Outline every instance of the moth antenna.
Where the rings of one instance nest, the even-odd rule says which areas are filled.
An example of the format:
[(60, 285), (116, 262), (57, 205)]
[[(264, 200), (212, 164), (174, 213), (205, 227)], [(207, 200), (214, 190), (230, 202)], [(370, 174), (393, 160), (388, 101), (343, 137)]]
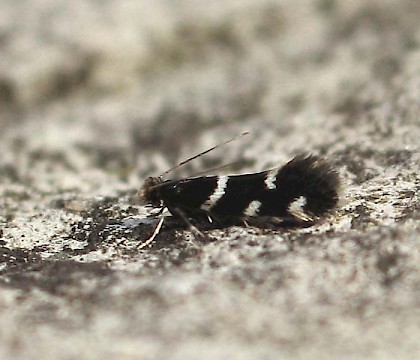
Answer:
[(159, 176), (161, 178), (178, 168), (195, 159), (212, 151), (217, 148), (225, 145), (233, 141), (234, 141), (243, 136), (250, 134), (248, 131), (242, 133), (237, 136), (230, 139), (222, 143), (220, 143), (212, 147), (181, 162), (163, 173)]

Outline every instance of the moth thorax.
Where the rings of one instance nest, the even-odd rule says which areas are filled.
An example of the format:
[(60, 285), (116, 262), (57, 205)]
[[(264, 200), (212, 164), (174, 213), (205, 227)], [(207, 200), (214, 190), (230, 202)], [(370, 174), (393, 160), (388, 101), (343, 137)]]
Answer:
[(160, 207), (162, 202), (158, 189), (156, 187), (157, 185), (162, 184), (163, 180), (159, 177), (148, 177), (144, 182), (144, 183), (139, 192), (139, 196), (145, 203), (150, 204), (155, 207)]

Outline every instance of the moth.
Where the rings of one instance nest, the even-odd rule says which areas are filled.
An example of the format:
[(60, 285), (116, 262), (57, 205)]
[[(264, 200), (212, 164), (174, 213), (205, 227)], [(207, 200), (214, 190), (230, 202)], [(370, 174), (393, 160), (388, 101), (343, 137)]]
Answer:
[[(150, 206), (160, 209), (159, 214), (167, 209), (173, 216), (185, 222), (193, 233), (197, 235), (201, 234), (196, 225), (206, 222), (216, 225), (225, 226), (240, 224), (262, 227), (308, 227), (332, 212), (336, 208), (339, 201), (340, 178), (338, 173), (330, 163), (320, 156), (301, 153), (283, 166), (260, 172), (237, 175), (201, 176), (175, 180), (163, 180), (162, 176), (147, 178), (139, 192), (139, 196)], [(162, 217), (158, 223), (153, 234), (141, 247), (146, 246), (151, 243), (161, 228), (164, 218)], [(187, 160), (180, 165), (203, 154), (203, 153)]]

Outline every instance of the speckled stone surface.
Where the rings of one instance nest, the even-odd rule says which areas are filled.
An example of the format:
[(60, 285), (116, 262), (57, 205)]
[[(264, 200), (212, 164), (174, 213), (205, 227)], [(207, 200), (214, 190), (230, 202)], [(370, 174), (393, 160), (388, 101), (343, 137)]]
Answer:
[[(264, 0), (220, 1), (109, 1), (1, 0), (0, 11), (0, 359), (120, 359), (420, 359), (420, 170), (420, 2), (407, 0), (337, 1), (332, 0), (274, 1)], [(164, 227), (153, 247), (139, 251), (136, 246), (149, 236), (154, 224), (144, 219), (147, 213), (135, 194), (146, 177), (158, 175), (181, 160), (246, 130), (253, 134), (202, 157), (172, 175), (187, 176), (218, 165), (236, 162), (229, 171), (237, 173), (262, 170), (285, 162), (301, 151), (324, 155), (337, 167), (343, 179), (343, 201), (337, 213), (309, 229), (277, 231), (238, 227), (209, 231), (209, 241), (196, 241), (188, 231)]]

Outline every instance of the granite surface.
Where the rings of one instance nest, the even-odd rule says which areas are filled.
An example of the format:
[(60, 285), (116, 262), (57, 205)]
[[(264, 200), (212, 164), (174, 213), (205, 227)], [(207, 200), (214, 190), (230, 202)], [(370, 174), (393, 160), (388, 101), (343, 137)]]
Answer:
[[(0, 329), (0, 359), (121, 359), (420, 359), (420, 179), (420, 2), (413, 0), (301, 0), (181, 1), (2, 0), (0, 4)], [(140, 250), (136, 247), (150, 235), (154, 222), (144, 219), (148, 212), (139, 202), (136, 193), (146, 177), (158, 175), (180, 161), (246, 130), (252, 134), (202, 157), (175, 172), (172, 177), (189, 176), (211, 167), (234, 163), (225, 172), (254, 172), (284, 163), (299, 152), (323, 154), (338, 168), (344, 182), (341, 209), (321, 223), (307, 229), (277, 230), (237, 227), (208, 231), (209, 241), (197, 241), (187, 230), (164, 227), (151, 249)]]

